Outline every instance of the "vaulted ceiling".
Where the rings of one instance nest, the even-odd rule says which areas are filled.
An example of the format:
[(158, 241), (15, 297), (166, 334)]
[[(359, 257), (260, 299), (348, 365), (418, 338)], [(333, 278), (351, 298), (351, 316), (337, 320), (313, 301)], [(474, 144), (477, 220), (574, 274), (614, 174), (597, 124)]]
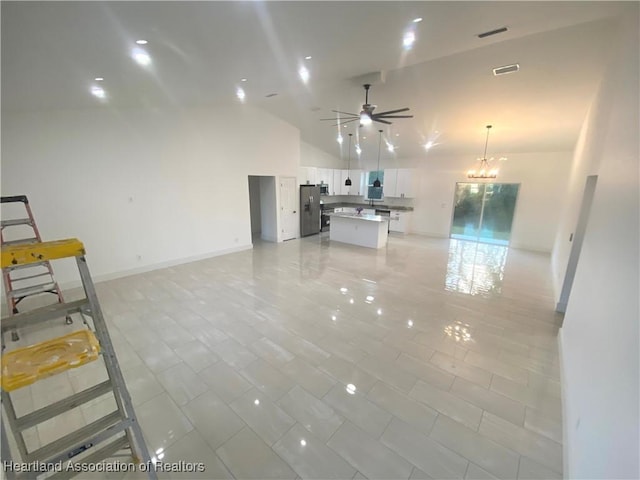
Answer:
[[(424, 157), (433, 154), (482, 154), (487, 123), (493, 125), (489, 153), (571, 150), (608, 61), (616, 27), (615, 18), (625, 12), (625, 2), (254, 2), (2, 2), (2, 115), (24, 110), (217, 106), (241, 102), (235, 95), (239, 86), (245, 91), (244, 104), (260, 107), (300, 128), (301, 139), (335, 156), (345, 156), (347, 133), (352, 133), (366, 153), (377, 150), (377, 129), (381, 127), (397, 158)], [(409, 106), (415, 118), (394, 120), (392, 125), (358, 127), (356, 121), (343, 128), (318, 119), (335, 116), (332, 110), (359, 112), (364, 101), (363, 82), (372, 81), (369, 99), (381, 111)], [(131, 52), (140, 38), (153, 63), (144, 68), (132, 61)], [(494, 77), (492, 68), (517, 63), (521, 69), (515, 73)], [(96, 77), (108, 96), (102, 101), (89, 93)], [(410, 29), (415, 33), (416, 42), (410, 50), (403, 49), (403, 34)], [(477, 34), (507, 26), (508, 31), (482, 39)], [(310, 78), (305, 85), (297, 73), (304, 64)], [(339, 131), (345, 140), (341, 145), (336, 141)], [(429, 151), (423, 147), (429, 140), (433, 145)]]

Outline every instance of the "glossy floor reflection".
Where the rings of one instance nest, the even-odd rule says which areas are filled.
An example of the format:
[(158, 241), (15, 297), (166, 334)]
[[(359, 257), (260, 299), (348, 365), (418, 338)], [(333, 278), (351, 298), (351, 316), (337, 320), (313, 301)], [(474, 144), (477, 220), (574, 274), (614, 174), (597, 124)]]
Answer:
[[(556, 327), (548, 255), (452, 240), (392, 235), (388, 247), (379, 251), (329, 242), (325, 234), (279, 244), (259, 243), (251, 250), (98, 284), (99, 295), (124, 374), (151, 451), (163, 461), (203, 461), (207, 468), (200, 478), (510, 478), (560, 478), (562, 470), (561, 417)], [(36, 408), (100, 381), (97, 366), (60, 375), (19, 391), (22, 408)], [(113, 407), (105, 400), (69, 412), (66, 428), (87, 422)], [(35, 446), (59, 435), (60, 425), (43, 425), (29, 436)], [(194, 478), (194, 474), (162, 474), (160, 478)], [(65, 332), (69, 327), (57, 325), (55, 329)]]

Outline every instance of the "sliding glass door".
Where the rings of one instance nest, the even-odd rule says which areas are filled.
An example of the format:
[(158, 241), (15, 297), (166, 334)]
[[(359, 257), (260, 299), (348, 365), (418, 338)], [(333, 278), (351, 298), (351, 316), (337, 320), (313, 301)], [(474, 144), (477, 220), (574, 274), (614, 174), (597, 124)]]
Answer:
[(508, 245), (510, 238), (518, 191), (520, 184), (488, 183), (456, 183), (455, 204), (450, 237), (458, 239), (469, 240), (501, 245)]

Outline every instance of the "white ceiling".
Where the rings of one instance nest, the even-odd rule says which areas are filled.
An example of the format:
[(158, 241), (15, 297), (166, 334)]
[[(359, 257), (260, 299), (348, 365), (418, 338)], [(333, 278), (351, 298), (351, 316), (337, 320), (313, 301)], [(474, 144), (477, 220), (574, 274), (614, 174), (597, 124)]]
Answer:
[[(342, 128), (345, 141), (341, 149), (336, 140), (338, 128), (318, 119), (332, 116), (331, 109), (358, 113), (364, 100), (361, 75), (385, 71), (386, 82), (373, 85), (369, 99), (380, 111), (409, 106), (415, 118), (398, 120), (390, 127), (382, 126), (385, 137), (397, 146), (397, 158), (429, 156), (421, 145), (430, 139), (436, 143), (431, 152), (481, 155), (487, 124), (493, 124), (488, 154), (495, 157), (505, 153), (572, 149), (607, 62), (615, 24), (612, 18), (624, 13), (625, 2), (109, 2), (2, 2), (2, 114), (12, 111), (69, 108), (212, 106), (236, 102), (235, 89), (241, 85), (246, 91), (246, 104), (261, 107), (300, 128), (302, 139), (334, 155), (345, 156), (347, 133), (358, 133), (365, 157), (377, 154), (377, 126)], [(143, 68), (131, 61), (130, 52), (138, 38), (144, 38), (153, 61), (151, 68)], [(103, 105), (88, 92), (96, 76), (105, 77), (103, 85), (110, 98)], [(418, 39), (412, 51), (401, 49), (403, 31), (413, 25)], [(492, 68), (519, 62), (519, 72), (495, 78)], [(506, 25), (507, 32), (480, 40), (476, 34)], [(312, 78), (303, 86), (296, 72), (304, 62)], [(416, 16), (424, 19), (416, 25), (410, 22)]]

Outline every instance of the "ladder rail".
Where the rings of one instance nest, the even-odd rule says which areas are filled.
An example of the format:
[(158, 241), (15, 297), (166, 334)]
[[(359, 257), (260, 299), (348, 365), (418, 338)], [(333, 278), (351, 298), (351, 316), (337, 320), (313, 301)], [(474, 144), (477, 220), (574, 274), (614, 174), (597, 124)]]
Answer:
[[(18, 202), (23, 203), (27, 216), (26, 218), (10, 219), (1, 221), (0, 236), (0, 244), (3, 248), (24, 243), (42, 243), (42, 238), (30, 205), (26, 195), (16, 195), (14, 196), (6, 196), (0, 197), (0, 203), (4, 204)], [(60, 287), (55, 278), (52, 266), (48, 259), (38, 263), (46, 267), (48, 274), (51, 278), (52, 288), (44, 291), (36, 291), (23, 295), (13, 295), (15, 281), (19, 281), (21, 279), (12, 278), (10, 273), (11, 269), (7, 270), (3, 265), (3, 275), (5, 295), (10, 316), (19, 313), (18, 304), (27, 297), (44, 293), (49, 293), (55, 295), (58, 303), (64, 303), (64, 298)], [(22, 225), (32, 229), (34, 237), (18, 240), (6, 241), (3, 233), (6, 228)], [(19, 337), (16, 328), (12, 333), (12, 338), (15, 342)], [(72, 323), (71, 317), (66, 317), (66, 324)]]

